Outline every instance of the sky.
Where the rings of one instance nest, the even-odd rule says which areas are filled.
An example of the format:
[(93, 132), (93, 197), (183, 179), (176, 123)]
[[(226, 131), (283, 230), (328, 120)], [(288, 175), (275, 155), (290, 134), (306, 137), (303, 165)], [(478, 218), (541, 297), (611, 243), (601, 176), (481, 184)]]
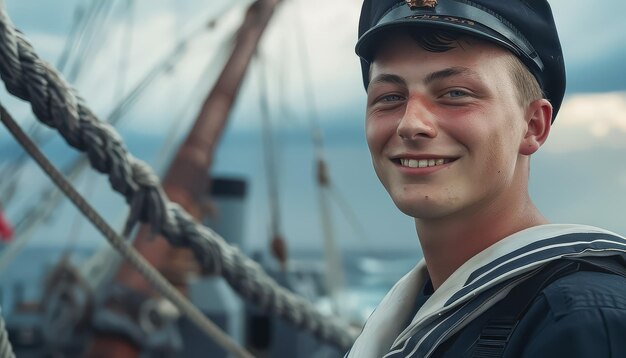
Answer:
[[(420, 252), (412, 220), (397, 210), (374, 175), (364, 136), (364, 91), (354, 50), (360, 0), (284, 0), (275, 14), (245, 80), (217, 154), (213, 174), (246, 178), (250, 192), (245, 204), (245, 245), (249, 248), (266, 248), (269, 230), (267, 181), (262, 154), (260, 103), (264, 95), (269, 104), (277, 154), (281, 226), (290, 248), (322, 249), (318, 195), (314, 180), (314, 154), (310, 130), (312, 121), (321, 124), (324, 146), (334, 190), (332, 213), (338, 244), (344, 248), (370, 250), (406, 250)], [(159, 77), (116, 126), (132, 153), (163, 173), (172, 152), (181, 141), (197, 113), (200, 104), (227, 57), (234, 33), (250, 0), (175, 1), (119, 0), (110, 2), (110, 17), (104, 20), (85, 53), (83, 69), (69, 60), (64, 72), (92, 108), (102, 119), (155, 66), (174, 53), (181, 59)], [(550, 221), (558, 223), (579, 223), (599, 226), (626, 235), (626, 223), (621, 206), (626, 198), (626, 81), (623, 69), (626, 57), (626, 24), (621, 19), (626, 3), (620, 0), (607, 0), (602, 4), (612, 12), (593, 17), (588, 6), (575, 6), (571, 0), (552, 0), (552, 5), (563, 46), (568, 80), (566, 97), (546, 145), (533, 157), (530, 189), (533, 200)], [(51, 2), (30, 0), (4, 0), (9, 16), (32, 42), (41, 57), (57, 65), (76, 15), (98, 1), (67, 0)], [(47, 224), (33, 233), (32, 244), (68, 244), (69, 240), (85, 245), (104, 245), (104, 240), (87, 224), (81, 223), (74, 209), (65, 201)], [(102, 177), (90, 170), (77, 181), (77, 186), (115, 227), (121, 227), (125, 216), (125, 204)], [(16, 222), (24, 210), (37, 204), (49, 180), (29, 161), (14, 197), (4, 209), (9, 219)], [(0, 90), (0, 100), (27, 129), (33, 121), (29, 106)], [(65, 165), (77, 155), (61, 140), (55, 139), (42, 148), (59, 167)], [(5, 130), (0, 127), (0, 167), (15, 160), (21, 153)], [(186, 47), (176, 46), (187, 38)]]

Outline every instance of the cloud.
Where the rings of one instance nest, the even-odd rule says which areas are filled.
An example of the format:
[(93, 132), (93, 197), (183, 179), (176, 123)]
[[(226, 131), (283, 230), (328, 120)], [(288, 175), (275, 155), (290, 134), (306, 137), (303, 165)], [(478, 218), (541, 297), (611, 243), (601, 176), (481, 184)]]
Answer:
[(547, 151), (558, 152), (569, 152), (597, 147), (620, 148), (626, 148), (626, 92), (615, 92), (611, 93), (573, 95), (566, 98), (559, 113), (546, 146)]

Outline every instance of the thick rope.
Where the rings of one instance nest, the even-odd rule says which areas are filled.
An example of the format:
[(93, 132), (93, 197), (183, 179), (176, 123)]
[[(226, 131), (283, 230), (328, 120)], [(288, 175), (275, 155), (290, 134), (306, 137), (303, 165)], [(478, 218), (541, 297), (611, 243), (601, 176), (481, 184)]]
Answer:
[(206, 316), (173, 286), (130, 245), (110, 226), (73, 186), (62, 175), (19, 127), (0, 103), (0, 120), (28, 153), (34, 159), (57, 186), (95, 226), (105, 237), (114, 248), (132, 265), (166, 298), (170, 301), (205, 333), (224, 349), (238, 357), (249, 358), (254, 357), (235, 342)]
[(32, 47), (20, 32), (16, 30), (3, 7), (0, 11), (0, 74), (9, 92), (31, 103), (33, 111), (41, 122), (58, 130), (70, 145), (88, 155), (91, 165), (100, 172), (108, 174), (112, 188), (123, 195), (131, 205), (132, 223), (136, 220), (149, 223), (155, 232), (163, 234), (172, 245), (191, 248), (205, 273), (221, 274), (233, 288), (243, 297), (266, 311), (280, 316), (299, 327), (309, 331), (322, 340), (347, 351), (357, 337), (355, 330), (343, 322), (320, 314), (311, 303), (280, 286), (262, 270), (258, 264), (227, 243), (213, 231), (199, 224), (177, 204), (168, 201), (154, 172), (144, 163), (128, 153), (116, 131), (112, 127), (98, 119), (75, 92), (49, 64), (38, 58)]
[(12, 348), (11, 344), (8, 338), (8, 333), (5, 326), (4, 319), (0, 313), (0, 358), (15, 358)]

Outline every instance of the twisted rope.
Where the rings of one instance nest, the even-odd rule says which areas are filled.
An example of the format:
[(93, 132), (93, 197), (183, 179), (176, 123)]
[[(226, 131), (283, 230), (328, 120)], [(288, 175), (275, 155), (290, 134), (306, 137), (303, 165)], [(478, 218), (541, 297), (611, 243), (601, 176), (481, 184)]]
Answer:
[(0, 120), (28, 153), (40, 166), (51, 179), (66, 195), (89, 220), (107, 239), (113, 247), (165, 297), (172, 303), (206, 334), (227, 351), (240, 358), (252, 358), (253, 356), (235, 342), (214, 323), (209, 319), (171, 284), (152, 266), (125, 240), (120, 236), (116, 232), (62, 175), (43, 154), (21, 129), (0, 103)]
[(205, 273), (221, 274), (236, 292), (265, 311), (279, 316), (342, 350), (347, 350), (354, 341), (357, 332), (345, 323), (320, 314), (311, 303), (280, 286), (262, 270), (258, 264), (227, 243), (213, 231), (199, 224), (177, 204), (169, 202), (165, 195), (157, 177), (149, 166), (128, 153), (119, 135), (111, 126), (99, 120), (82, 99), (63, 79), (57, 71), (36, 55), (33, 48), (25, 38), (14, 26), (2, 6), (0, 10), (0, 75), (10, 93), (31, 103), (32, 109), (39, 121), (57, 130), (72, 147), (86, 153), (93, 168), (108, 175), (112, 188), (124, 196), (131, 207), (131, 216), (129, 223), (140, 221), (150, 224), (153, 231), (162, 234), (172, 245), (188, 247), (193, 251)]
[(1, 314), (0, 315), (0, 358), (16, 358), (13, 352), (12, 347), (8, 338), (8, 333), (5, 327), (5, 324)]

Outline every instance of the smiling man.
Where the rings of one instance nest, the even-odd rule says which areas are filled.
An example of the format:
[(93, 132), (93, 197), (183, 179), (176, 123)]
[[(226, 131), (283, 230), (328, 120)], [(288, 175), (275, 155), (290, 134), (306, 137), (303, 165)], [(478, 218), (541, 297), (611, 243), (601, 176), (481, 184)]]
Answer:
[(463, 357), (531, 356), (604, 357), (626, 356), (626, 238), (591, 226), (550, 224), (534, 205), (527, 191), (531, 157), (546, 142), (565, 92), (565, 73), (561, 48), (550, 8), (546, 0), (449, 0), (429, 1), (365, 0), (362, 10), (356, 50), (362, 61), (363, 78), (367, 93), (366, 134), (374, 169), (396, 206), (414, 220), (424, 259), (394, 286), (372, 315), (349, 353), (348, 357)]

